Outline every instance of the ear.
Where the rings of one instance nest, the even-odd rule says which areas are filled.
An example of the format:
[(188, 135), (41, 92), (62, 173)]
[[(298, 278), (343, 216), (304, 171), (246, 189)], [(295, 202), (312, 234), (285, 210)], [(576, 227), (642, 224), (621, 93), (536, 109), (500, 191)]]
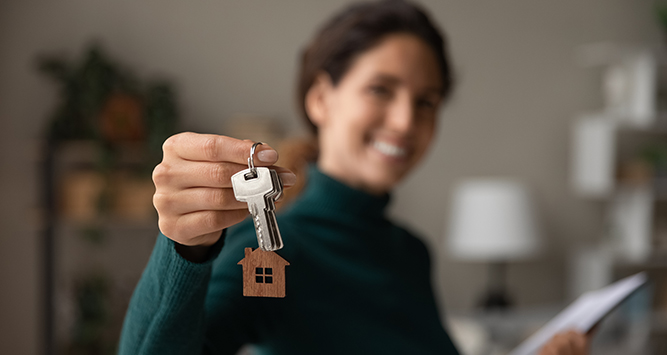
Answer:
[(329, 106), (330, 96), (333, 90), (333, 87), (330, 76), (325, 72), (321, 72), (315, 79), (313, 84), (306, 94), (305, 101), (305, 109), (313, 124), (315, 124), (318, 128), (326, 124), (329, 114)]

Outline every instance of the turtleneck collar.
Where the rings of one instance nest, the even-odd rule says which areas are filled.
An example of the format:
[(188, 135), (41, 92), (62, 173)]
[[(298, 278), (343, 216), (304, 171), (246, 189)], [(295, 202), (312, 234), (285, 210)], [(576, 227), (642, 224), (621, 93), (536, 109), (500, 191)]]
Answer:
[(325, 174), (314, 165), (310, 165), (308, 171), (307, 184), (298, 201), (301, 206), (307, 206), (308, 209), (328, 211), (330, 212), (367, 217), (383, 218), (387, 207), (390, 201), (390, 195), (386, 194), (381, 196), (371, 194), (351, 187)]

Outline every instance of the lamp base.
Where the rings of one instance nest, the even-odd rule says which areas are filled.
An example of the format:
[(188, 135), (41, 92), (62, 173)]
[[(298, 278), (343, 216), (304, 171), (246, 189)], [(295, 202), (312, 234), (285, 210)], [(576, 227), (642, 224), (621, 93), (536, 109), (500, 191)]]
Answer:
[(511, 301), (506, 293), (499, 290), (494, 291), (488, 291), (480, 303), (481, 308), (487, 311), (490, 310), (505, 310), (509, 309), (513, 305)]
[(489, 270), (487, 290), (483, 299), (481, 300), (480, 305), (484, 310), (505, 310), (511, 307), (512, 303), (506, 291), (506, 282), (507, 266), (505, 262), (491, 262), (489, 265)]

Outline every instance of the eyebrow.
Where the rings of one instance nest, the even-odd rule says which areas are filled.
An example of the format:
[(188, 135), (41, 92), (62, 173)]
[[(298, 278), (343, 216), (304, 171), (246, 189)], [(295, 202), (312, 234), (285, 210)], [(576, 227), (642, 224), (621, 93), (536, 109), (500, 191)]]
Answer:
[(380, 80), (388, 82), (392, 84), (397, 84), (401, 83), (401, 80), (398, 78), (394, 76), (388, 74), (384, 74), (380, 73), (381, 74), (377, 74), (371, 79), (376, 80)]
[[(372, 79), (373, 80), (378, 80), (386, 82), (393, 85), (400, 84), (402, 80), (392, 75), (380, 73), (380, 74), (375, 75)], [(442, 88), (435, 86), (433, 87), (428, 87), (425, 91), (430, 93), (431, 92), (436, 93), (440, 95), (442, 92)]]

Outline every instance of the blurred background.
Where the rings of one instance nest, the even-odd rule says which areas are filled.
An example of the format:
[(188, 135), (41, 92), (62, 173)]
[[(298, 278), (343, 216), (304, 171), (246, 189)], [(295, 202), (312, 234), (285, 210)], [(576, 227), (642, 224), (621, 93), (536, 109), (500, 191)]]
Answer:
[[(627, 309), (627, 318), (642, 320), (632, 330), (610, 324), (612, 339), (632, 339), (614, 347), (621, 353), (656, 354), (667, 350), (667, 126), (663, 115), (665, 46), (662, 4), (653, 0), (471, 1), (420, 1), (447, 34), (458, 80), (454, 97), (442, 112), (437, 140), (426, 160), (394, 194), (391, 215), (423, 236), (432, 254), (437, 298), (456, 339), (466, 354), (503, 354), (580, 294), (639, 271), (647, 270), (652, 283)], [(160, 158), (160, 144), (169, 134), (186, 130), (262, 140), (277, 146), (306, 134), (294, 105), (294, 81), (300, 51), (320, 24), (349, 1), (269, 1), (101, 0), (35, 1), (2, 0), (0, 9), (0, 354), (113, 354), (124, 312), (133, 289), (148, 258), (157, 233), (150, 172)], [(475, 226), (493, 226), (501, 214), (507, 223), (481, 230)]]

